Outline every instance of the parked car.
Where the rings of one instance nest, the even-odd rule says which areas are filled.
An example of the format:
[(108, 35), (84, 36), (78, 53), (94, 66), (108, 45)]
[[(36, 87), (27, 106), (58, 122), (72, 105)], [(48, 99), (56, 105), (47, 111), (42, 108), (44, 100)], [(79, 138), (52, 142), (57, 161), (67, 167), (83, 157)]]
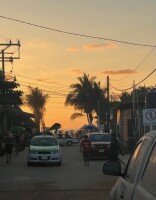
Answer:
[(155, 200), (156, 198), (156, 130), (155, 130), (146, 134), (140, 139), (135, 148), (128, 162), (125, 170), (123, 174), (121, 171), (121, 164), (119, 160), (117, 161), (108, 161), (104, 164), (103, 169), (103, 173), (109, 175), (119, 176), (119, 177), (116, 183), (113, 187), (110, 194), (111, 198), (111, 200), (119, 200), (123, 199), (128, 200)]
[(93, 132), (88, 135), (89, 139), (91, 142), (91, 158), (108, 158), (109, 156), (109, 150), (110, 146), (111, 138), (110, 134), (97, 132)]
[(30, 165), (34, 163), (34, 164), (41, 163), (47, 163), (45, 164), (51, 163), (55, 163), (59, 165), (61, 165), (62, 158), (61, 153), (61, 148), (58, 141), (57, 140), (54, 136), (46, 135), (39, 135), (41, 136), (36, 136), (31, 139), (29, 148), (28, 149), (27, 160), (27, 164)]
[(56, 136), (57, 140), (59, 141), (60, 146), (66, 146), (64, 145), (71, 146), (74, 144), (78, 144), (79, 143), (78, 139), (73, 137), (68, 134), (59, 134), (57, 135)]

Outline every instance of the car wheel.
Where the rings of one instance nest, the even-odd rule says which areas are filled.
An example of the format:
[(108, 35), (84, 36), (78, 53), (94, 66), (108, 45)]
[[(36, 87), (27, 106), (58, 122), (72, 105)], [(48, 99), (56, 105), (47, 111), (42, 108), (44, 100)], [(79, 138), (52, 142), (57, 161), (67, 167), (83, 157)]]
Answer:
[(72, 146), (72, 141), (68, 141), (67, 144), (67, 146)]

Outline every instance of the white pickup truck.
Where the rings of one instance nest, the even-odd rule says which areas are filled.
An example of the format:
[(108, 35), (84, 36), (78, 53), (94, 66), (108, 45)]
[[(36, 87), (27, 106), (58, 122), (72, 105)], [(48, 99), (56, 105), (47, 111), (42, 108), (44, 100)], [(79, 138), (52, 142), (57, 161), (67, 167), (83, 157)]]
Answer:
[(146, 134), (140, 139), (135, 148), (128, 162), (124, 173), (121, 173), (121, 165), (120, 161), (108, 161), (104, 164), (103, 169), (103, 173), (109, 175), (119, 176), (119, 177), (116, 183), (113, 187), (111, 191), (110, 198), (112, 200), (156, 200), (156, 130), (155, 130)]

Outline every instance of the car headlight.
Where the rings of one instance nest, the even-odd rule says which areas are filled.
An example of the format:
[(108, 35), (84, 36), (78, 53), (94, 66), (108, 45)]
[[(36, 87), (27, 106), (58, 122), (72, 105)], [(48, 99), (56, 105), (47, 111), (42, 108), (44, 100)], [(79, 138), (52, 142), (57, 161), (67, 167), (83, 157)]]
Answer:
[(39, 152), (31, 150), (30, 149), (30, 153), (33, 154), (37, 154)]

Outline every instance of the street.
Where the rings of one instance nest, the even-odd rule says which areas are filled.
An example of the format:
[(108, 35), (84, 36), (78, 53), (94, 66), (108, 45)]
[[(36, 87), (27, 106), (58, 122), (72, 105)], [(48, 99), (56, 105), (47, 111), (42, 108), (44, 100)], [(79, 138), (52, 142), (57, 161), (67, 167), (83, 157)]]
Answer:
[(70, 147), (62, 147), (62, 166), (51, 165), (27, 166), (26, 162), (27, 148), (17, 156), (13, 152), (11, 165), (6, 163), (5, 155), (0, 156), (0, 200), (39, 200), (37, 199), (44, 200), (52, 199), (55, 200), (79, 200), (77, 199), (86, 200), (105, 200), (109, 199), (109, 194), (111, 189), (117, 178), (116, 177), (108, 176), (104, 175), (102, 171), (104, 160), (92, 160), (89, 166), (84, 166), (83, 160), (79, 150), (79, 145), (74, 145)]

